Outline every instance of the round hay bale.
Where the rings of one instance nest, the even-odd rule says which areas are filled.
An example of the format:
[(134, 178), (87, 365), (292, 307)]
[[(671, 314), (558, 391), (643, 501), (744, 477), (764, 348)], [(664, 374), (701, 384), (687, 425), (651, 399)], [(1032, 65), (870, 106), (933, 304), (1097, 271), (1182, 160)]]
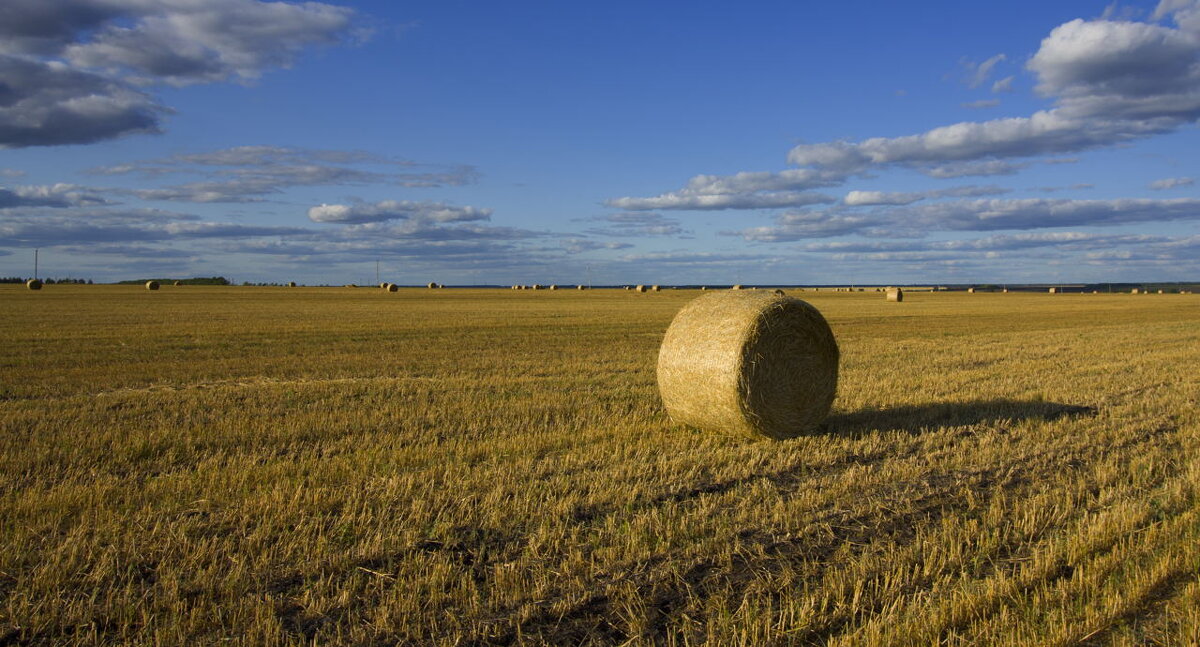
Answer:
[(707, 287), (705, 286), (701, 286), (699, 289), (702, 291), (707, 291)]
[(27, 289), (32, 290), (41, 290), (43, 285), (41, 281), (35, 278), (36, 279), (29, 279), (26, 284)]
[(647, 289), (645, 285), (637, 285), (635, 289), (638, 293), (643, 293), (647, 291)]
[(1131, 290), (1131, 294), (1139, 294), (1140, 290), (1138, 288), (1134, 288)]
[(976, 288), (972, 287), (967, 290), (968, 293), (972, 293), (972, 294), (976, 292)]
[(379, 285), (380, 288), (386, 290), (388, 283), (386, 282), (381, 282)]
[(539, 290), (544, 289), (542, 288), (544, 287), (539, 284), (533, 284), (531, 287), (532, 290)]
[(801, 300), (764, 291), (759, 293), (725, 291), (699, 296), (679, 311), (668, 328), (660, 349), (657, 367), (658, 386), (666, 411), (675, 422), (711, 431), (734, 432), (777, 439), (793, 437), (812, 430), (827, 416), (836, 394), (839, 353), (834, 335), (819, 310)]
[(436, 289), (439, 285), (435, 282), (431, 282), (426, 285), (430, 289)]
[(1162, 289), (1160, 289), (1156, 292), (1159, 294), (1164, 294), (1164, 290)]
[(548, 288), (549, 290), (554, 291), (558, 290), (558, 286), (555, 284), (551, 284)]
[(393, 293), (398, 291), (398, 286), (394, 284), (390, 283), (388, 283), (385, 288), (387, 292), (391, 292)]
[(145, 283), (145, 289), (152, 291), (159, 290), (160, 286), (159, 282), (151, 280)]
[(652, 285), (651, 287), (651, 291), (655, 292), (659, 292), (660, 290), (660, 286), (658, 285)]
[(587, 286), (581, 284), (577, 286), (577, 290), (583, 291), (588, 289)]
[(902, 302), (905, 297), (901, 288), (895, 287), (893, 288), (888, 288), (886, 292), (886, 301), (891, 302)]
[(1058, 288), (1054, 287), (1050, 287), (1048, 290), (1049, 295), (1050, 294), (1054, 294), (1058, 293)]
[(1010, 289), (1004, 288), (1002, 289), (1002, 293), (1008, 293)]
[(287, 283), (287, 287), (295, 287), (297, 286), (296, 282), (292, 281), (291, 281)]
[(744, 287), (740, 284), (736, 284), (730, 287), (731, 290), (742, 290), (743, 288)]

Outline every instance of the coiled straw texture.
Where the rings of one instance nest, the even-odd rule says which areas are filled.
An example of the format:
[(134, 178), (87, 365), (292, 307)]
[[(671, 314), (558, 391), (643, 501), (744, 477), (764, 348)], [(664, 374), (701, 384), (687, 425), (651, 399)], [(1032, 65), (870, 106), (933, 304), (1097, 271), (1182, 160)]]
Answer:
[(839, 353), (834, 335), (818, 310), (802, 300), (763, 291), (719, 291), (700, 296), (681, 309), (668, 328), (660, 349), (657, 371), (659, 389), (666, 411), (675, 422), (710, 431), (783, 439), (811, 432), (827, 416), (836, 394)]

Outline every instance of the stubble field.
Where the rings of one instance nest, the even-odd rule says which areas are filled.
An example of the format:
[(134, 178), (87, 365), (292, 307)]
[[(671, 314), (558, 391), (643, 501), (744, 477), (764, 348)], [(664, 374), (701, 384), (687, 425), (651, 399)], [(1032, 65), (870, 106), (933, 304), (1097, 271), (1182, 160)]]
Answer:
[(658, 344), (675, 311), (699, 292), (447, 290), (164, 286), (158, 293), (131, 286), (0, 287), (0, 644), (506, 645), (515, 644), (910, 645), (1199, 644), (1200, 636), (1200, 296), (911, 293), (898, 305), (875, 293), (797, 293), (825, 313), (843, 351), (838, 399), (823, 432), (782, 443), (700, 433), (670, 423), (660, 406), (653, 377)]

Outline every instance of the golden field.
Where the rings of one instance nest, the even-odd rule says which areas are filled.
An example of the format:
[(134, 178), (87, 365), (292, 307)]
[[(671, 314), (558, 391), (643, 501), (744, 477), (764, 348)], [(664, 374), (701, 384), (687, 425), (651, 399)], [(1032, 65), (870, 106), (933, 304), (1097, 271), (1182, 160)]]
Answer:
[(5, 284), (0, 298), (0, 644), (492, 645), (557, 644), (792, 645), (1200, 645), (1200, 295), (907, 293), (903, 303), (886, 303), (881, 293), (793, 292), (825, 313), (842, 349), (839, 395), (822, 433), (782, 442), (700, 433), (669, 422), (654, 386), (657, 347), (675, 311), (700, 292), (556, 291), (220, 287), (46, 286), (40, 293)]

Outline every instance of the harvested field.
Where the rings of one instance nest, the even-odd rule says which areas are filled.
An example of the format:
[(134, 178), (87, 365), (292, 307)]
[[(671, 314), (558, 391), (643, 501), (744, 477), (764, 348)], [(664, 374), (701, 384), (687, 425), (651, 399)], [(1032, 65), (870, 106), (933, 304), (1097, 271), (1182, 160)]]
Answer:
[(693, 431), (670, 423), (657, 397), (655, 369), (660, 340), (674, 314), (700, 291), (666, 290), (652, 299), (631, 298), (622, 290), (564, 291), (554, 299), (504, 290), (402, 290), (384, 300), (370, 290), (191, 286), (146, 297), (126, 287), (61, 285), (35, 294), (18, 284), (0, 286), (0, 363), (0, 644), (508, 645), (543, 644), (885, 645), (1196, 644), (1200, 637), (1200, 296), (1142, 300), (1119, 294), (909, 292), (901, 309), (871, 293), (805, 292), (828, 321), (842, 352), (838, 396), (820, 433), (780, 442)]

